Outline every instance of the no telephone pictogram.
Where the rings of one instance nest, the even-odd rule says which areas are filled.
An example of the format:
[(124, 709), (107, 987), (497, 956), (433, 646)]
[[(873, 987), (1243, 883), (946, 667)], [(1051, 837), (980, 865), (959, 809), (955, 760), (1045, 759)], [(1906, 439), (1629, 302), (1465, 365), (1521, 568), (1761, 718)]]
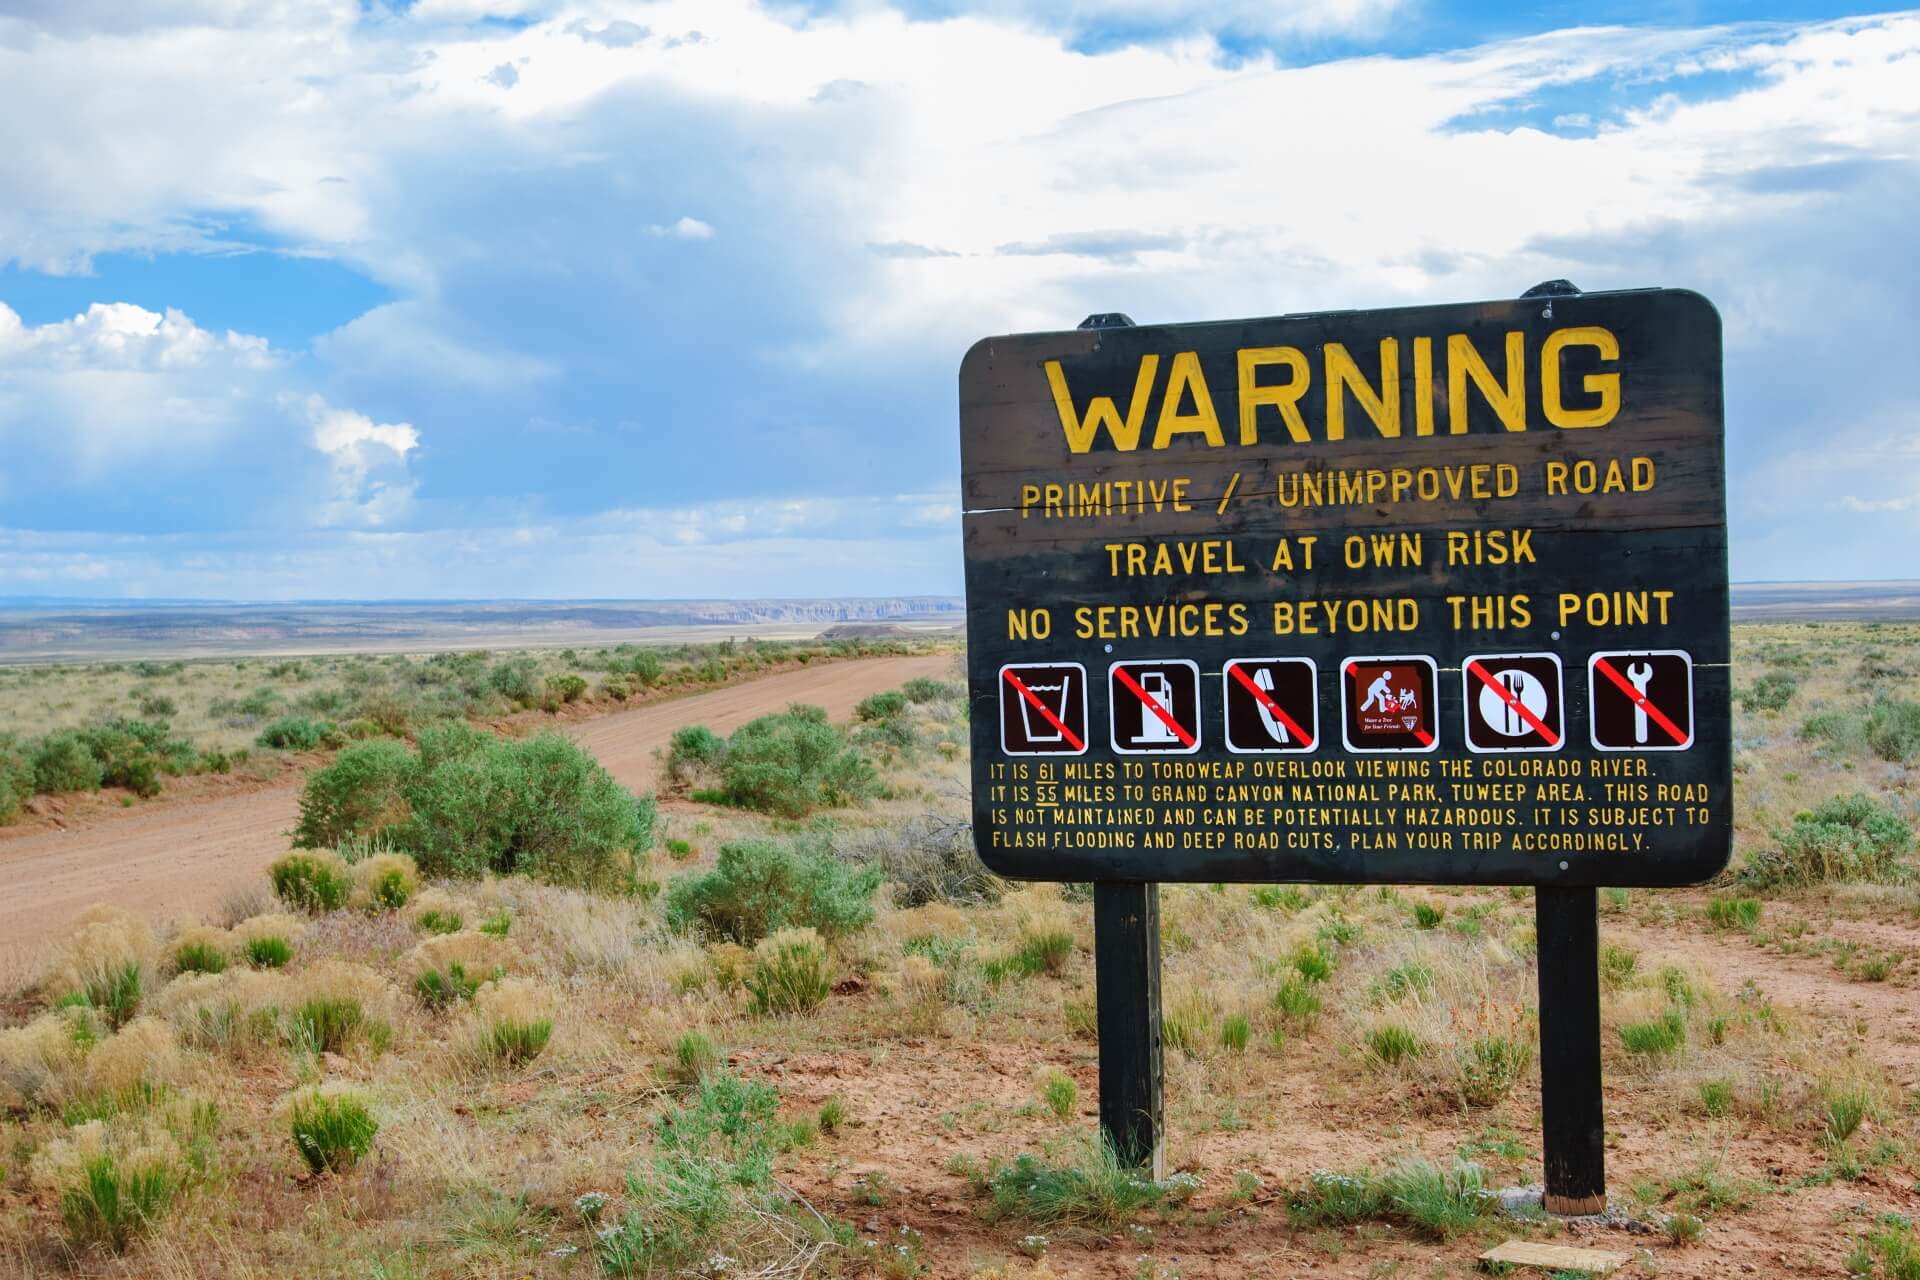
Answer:
[(1319, 734), (1317, 711), (1317, 668), (1309, 658), (1237, 658), (1226, 663), (1223, 671), (1225, 743), (1232, 753), (1307, 752), (1314, 750)]
[(1682, 650), (1601, 652), (1593, 655), (1589, 663), (1589, 699), (1591, 736), (1594, 747), (1604, 751), (1681, 751), (1694, 743), (1693, 664), (1691, 656)]
[(1194, 661), (1183, 659), (1114, 662), (1109, 671), (1109, 702), (1113, 749), (1120, 754), (1187, 754), (1199, 751), (1201, 735), (1199, 666)]
[(1348, 658), (1341, 664), (1344, 741), (1349, 751), (1360, 753), (1433, 751), (1438, 745), (1437, 698), (1437, 663), (1426, 655)]
[(1079, 663), (1056, 664), (1014, 664), (1001, 667), (999, 692), (1002, 750), (1009, 755), (1081, 755), (1087, 750), (1088, 690), (1086, 669)]
[(1470, 655), (1462, 664), (1466, 745), (1471, 752), (1480, 753), (1558, 751), (1565, 742), (1562, 668), (1559, 656), (1549, 653)]

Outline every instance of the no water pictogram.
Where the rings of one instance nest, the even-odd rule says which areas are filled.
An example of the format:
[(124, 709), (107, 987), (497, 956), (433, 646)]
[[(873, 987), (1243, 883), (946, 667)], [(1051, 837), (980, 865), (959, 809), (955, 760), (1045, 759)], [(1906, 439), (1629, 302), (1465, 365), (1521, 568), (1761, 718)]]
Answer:
[(1193, 660), (1170, 659), (1153, 661), (1125, 661), (1112, 664), (1109, 674), (1109, 701), (1113, 750), (1123, 754), (1187, 754), (1199, 751), (1201, 734), (1199, 667)]
[(1593, 746), (1603, 751), (1680, 751), (1691, 747), (1694, 740), (1692, 658), (1682, 650), (1601, 652), (1593, 655), (1589, 664), (1589, 713)]
[(1420, 752), (1433, 751), (1438, 746), (1437, 697), (1437, 663), (1427, 655), (1347, 658), (1341, 665), (1343, 732), (1346, 747), (1355, 753)]
[(1470, 655), (1462, 664), (1465, 717), (1465, 741), (1470, 751), (1480, 753), (1557, 751), (1565, 743), (1562, 668), (1558, 655), (1551, 653)]
[(1001, 667), (999, 692), (1002, 750), (1009, 755), (1081, 755), (1087, 750), (1088, 688), (1085, 667), (1077, 663), (1053, 664), (1014, 664)]
[(1235, 658), (1226, 663), (1223, 672), (1225, 742), (1231, 753), (1310, 752), (1315, 748), (1319, 733), (1317, 714), (1317, 668), (1309, 658)]

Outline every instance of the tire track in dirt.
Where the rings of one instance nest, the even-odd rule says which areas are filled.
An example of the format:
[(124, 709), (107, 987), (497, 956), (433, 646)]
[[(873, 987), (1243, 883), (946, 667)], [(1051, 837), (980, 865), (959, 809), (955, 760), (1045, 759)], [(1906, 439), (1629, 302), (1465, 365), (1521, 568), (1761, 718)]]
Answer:
[[(216, 909), (224, 896), (253, 879), (288, 847), (285, 835), (297, 819), (298, 784), (207, 800), (154, 804), (76, 826), (5, 841), (0, 850), (0, 941), (11, 947), (33, 947), (62, 932), (79, 912), (98, 901), (142, 911), (154, 920), (194, 918)], [(852, 660), (785, 672), (703, 693), (613, 713), (564, 727), (624, 784), (640, 792), (656, 786), (656, 752), (666, 746), (676, 728), (698, 723), (726, 734), (753, 718), (800, 700), (824, 707), (835, 720), (847, 719), (860, 699), (918, 676), (941, 678), (952, 672), (953, 655)]]

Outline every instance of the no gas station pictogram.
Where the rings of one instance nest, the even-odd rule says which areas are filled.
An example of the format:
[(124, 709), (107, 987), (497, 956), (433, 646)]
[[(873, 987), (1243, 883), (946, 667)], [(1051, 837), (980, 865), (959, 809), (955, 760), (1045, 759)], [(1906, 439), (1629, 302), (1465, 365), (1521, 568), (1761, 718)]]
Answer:
[(1109, 703), (1113, 749), (1119, 754), (1190, 754), (1200, 749), (1201, 729), (1200, 677), (1198, 663), (1187, 659), (1114, 662), (1109, 671)]

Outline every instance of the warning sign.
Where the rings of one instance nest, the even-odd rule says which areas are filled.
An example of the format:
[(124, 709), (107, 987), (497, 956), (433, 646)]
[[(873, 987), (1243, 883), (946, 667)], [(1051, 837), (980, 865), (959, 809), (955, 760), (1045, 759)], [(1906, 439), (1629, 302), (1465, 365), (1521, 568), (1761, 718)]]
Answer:
[(1000, 695), (1001, 750), (1010, 755), (1082, 755), (1087, 748), (1088, 693), (1086, 671), (1080, 663), (1061, 664), (1011, 664), (1000, 668)]
[(1353, 752), (1427, 752), (1439, 745), (1434, 709), (1437, 699), (1437, 665), (1431, 657), (1421, 656), (1351, 658), (1342, 663), (1346, 747)]
[(1676, 650), (1641, 652), (1605, 652), (1593, 654), (1589, 664), (1589, 706), (1593, 746), (1602, 751), (1681, 751), (1693, 746), (1693, 661), (1687, 652)]
[(1122, 754), (1184, 754), (1199, 751), (1201, 734), (1199, 667), (1192, 660), (1114, 662), (1108, 675), (1113, 749)]
[(1462, 664), (1465, 741), (1469, 750), (1477, 753), (1558, 751), (1565, 742), (1561, 660), (1553, 653), (1469, 655)]
[(1706, 298), (1678, 288), (1581, 293), (1558, 280), (1520, 298), (1137, 326), (1115, 313), (1073, 330), (983, 337), (962, 358), (958, 379), (975, 847), (991, 870), (1010, 878), (1076, 881), (1666, 886), (1703, 883), (1726, 867), (1733, 839), (1721, 322)]
[(1317, 665), (1309, 658), (1235, 658), (1226, 663), (1223, 672), (1225, 742), (1229, 751), (1238, 754), (1277, 752), (1311, 752), (1318, 740)]

